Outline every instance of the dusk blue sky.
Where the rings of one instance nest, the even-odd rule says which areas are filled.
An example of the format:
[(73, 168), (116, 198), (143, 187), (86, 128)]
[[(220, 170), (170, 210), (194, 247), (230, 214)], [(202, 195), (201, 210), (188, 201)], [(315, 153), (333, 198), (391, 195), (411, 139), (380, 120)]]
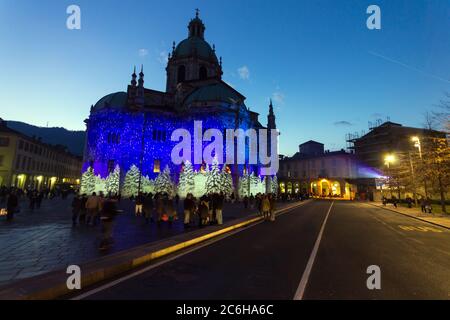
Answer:
[[(117, 91), (125, 91), (134, 65), (145, 64), (145, 87), (165, 91), (165, 58), (174, 41), (179, 42), (187, 37), (187, 25), (197, 7), (206, 26), (205, 40), (216, 45), (217, 54), (223, 57), (224, 79), (247, 97), (246, 106), (259, 113), (261, 122), (266, 123), (269, 97), (274, 101), (278, 127), (281, 131), (280, 152), (288, 155), (296, 152), (300, 143), (312, 139), (325, 143), (325, 148), (334, 150), (345, 146), (345, 133), (367, 130), (368, 122), (389, 116), (392, 121), (412, 126), (422, 126), (424, 112), (433, 108), (450, 88), (450, 0), (421, 1), (411, 0), (367, 1), (363, 0), (265, 1), (261, 0), (205, 1), (176, 0), (172, 1), (54, 0), (0, 0), (0, 117), (9, 120), (18, 120), (41, 126), (61, 126), (71, 129), (84, 129), (83, 120), (88, 117), (90, 106), (106, 94)], [(82, 14), (82, 30), (66, 29), (66, 7), (71, 4), (80, 5)], [(382, 30), (368, 30), (366, 26), (366, 9), (372, 3), (381, 7)]]

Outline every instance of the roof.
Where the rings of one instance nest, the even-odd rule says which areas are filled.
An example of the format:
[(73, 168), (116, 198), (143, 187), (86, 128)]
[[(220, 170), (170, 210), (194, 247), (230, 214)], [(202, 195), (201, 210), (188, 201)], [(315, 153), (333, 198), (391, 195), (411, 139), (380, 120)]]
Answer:
[(217, 62), (217, 57), (214, 51), (208, 43), (203, 39), (199, 37), (194, 36), (186, 39), (180, 42), (177, 46), (174, 52), (173, 57), (178, 58), (189, 57), (196, 54), (197, 56), (206, 60), (211, 60)]
[(308, 144), (314, 144), (323, 145), (325, 144), (316, 141), (310, 140), (306, 142), (305, 142), (299, 145), (302, 146)]
[(196, 89), (185, 99), (184, 104), (188, 105), (194, 102), (219, 101), (231, 104), (243, 104), (245, 97), (233, 88), (222, 81), (221, 81), (203, 86), (201, 86)]
[(97, 111), (106, 107), (116, 108), (120, 109), (126, 106), (127, 104), (128, 96), (126, 92), (116, 92), (107, 95), (100, 99), (94, 106), (94, 110), (96, 110)]

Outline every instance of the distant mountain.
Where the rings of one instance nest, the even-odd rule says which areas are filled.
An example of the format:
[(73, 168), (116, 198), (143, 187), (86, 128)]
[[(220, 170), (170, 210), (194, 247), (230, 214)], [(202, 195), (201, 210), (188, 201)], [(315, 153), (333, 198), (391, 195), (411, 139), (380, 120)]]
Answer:
[(16, 121), (7, 121), (7, 126), (12, 129), (31, 137), (41, 137), (43, 142), (54, 145), (62, 145), (67, 147), (70, 152), (76, 155), (82, 156), (84, 147), (85, 137), (85, 131), (70, 131), (64, 128), (60, 127), (39, 127), (22, 122)]

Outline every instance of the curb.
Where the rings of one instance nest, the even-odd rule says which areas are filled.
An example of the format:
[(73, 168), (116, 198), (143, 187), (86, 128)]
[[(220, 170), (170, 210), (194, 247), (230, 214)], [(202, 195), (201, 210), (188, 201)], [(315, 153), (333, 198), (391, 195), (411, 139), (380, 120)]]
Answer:
[(410, 218), (414, 219), (431, 224), (436, 226), (450, 230), (450, 227), (445, 226), (438, 223), (437, 223), (422, 219), (423, 218), (413, 216), (397, 211), (393, 209), (380, 206), (376, 205), (377, 204), (368, 203), (369, 205), (383, 209), (397, 213)]
[[(152, 261), (208, 240), (263, 220), (261, 216), (256, 214), (232, 221), (220, 226), (211, 226), (206, 229), (200, 229), (184, 234), (177, 235), (170, 238), (139, 246), (84, 263), (80, 265), (81, 273), (81, 287), (85, 288), (115, 277), (141, 266)], [(30, 278), (26, 278), (0, 288), (0, 300), (49, 300), (58, 298), (75, 292), (67, 288), (66, 281), (69, 276), (64, 268), (35, 276)], [(276, 210), (276, 215), (278, 215), (304, 205), (311, 200), (307, 201), (297, 202), (284, 208)]]

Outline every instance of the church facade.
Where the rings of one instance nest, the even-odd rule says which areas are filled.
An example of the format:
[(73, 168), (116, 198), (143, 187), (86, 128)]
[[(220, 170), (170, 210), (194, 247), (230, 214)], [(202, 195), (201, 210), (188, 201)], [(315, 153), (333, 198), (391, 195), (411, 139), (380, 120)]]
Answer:
[[(94, 171), (91, 176), (107, 180), (115, 171), (119, 173), (119, 188), (99, 191), (117, 191), (123, 189), (127, 173), (131, 170), (138, 171), (138, 191), (143, 190), (143, 178), (154, 182), (163, 171), (170, 172), (170, 178), (176, 185), (185, 164), (174, 164), (171, 158), (171, 152), (178, 142), (171, 140), (171, 135), (174, 130), (181, 128), (186, 129), (193, 134), (195, 121), (201, 121), (203, 133), (208, 129), (217, 129), (224, 133), (228, 129), (276, 129), (272, 103), (269, 107), (268, 125), (264, 126), (258, 121), (259, 114), (249, 110), (245, 104), (246, 97), (222, 80), (222, 58), (217, 58), (215, 49), (204, 39), (205, 27), (197, 12), (196, 16), (188, 25), (188, 37), (172, 48), (166, 68), (167, 80), (165, 93), (144, 87), (144, 71), (142, 66), (139, 74), (134, 70), (130, 82), (125, 91), (108, 94), (91, 107), (89, 118), (85, 121), (87, 129), (83, 166), (83, 172)], [(244, 164), (220, 164), (220, 171), (231, 175), (236, 190), (241, 176), (247, 175), (260, 176), (260, 163), (249, 164), (247, 160)], [(210, 163), (192, 164), (194, 172), (208, 172)], [(248, 143), (246, 142), (246, 159), (248, 160)], [(203, 149), (209, 142), (203, 142)], [(89, 179), (83, 174), (85, 182)], [(225, 146), (222, 154), (226, 154)], [(92, 186), (88, 188), (91, 192)]]

